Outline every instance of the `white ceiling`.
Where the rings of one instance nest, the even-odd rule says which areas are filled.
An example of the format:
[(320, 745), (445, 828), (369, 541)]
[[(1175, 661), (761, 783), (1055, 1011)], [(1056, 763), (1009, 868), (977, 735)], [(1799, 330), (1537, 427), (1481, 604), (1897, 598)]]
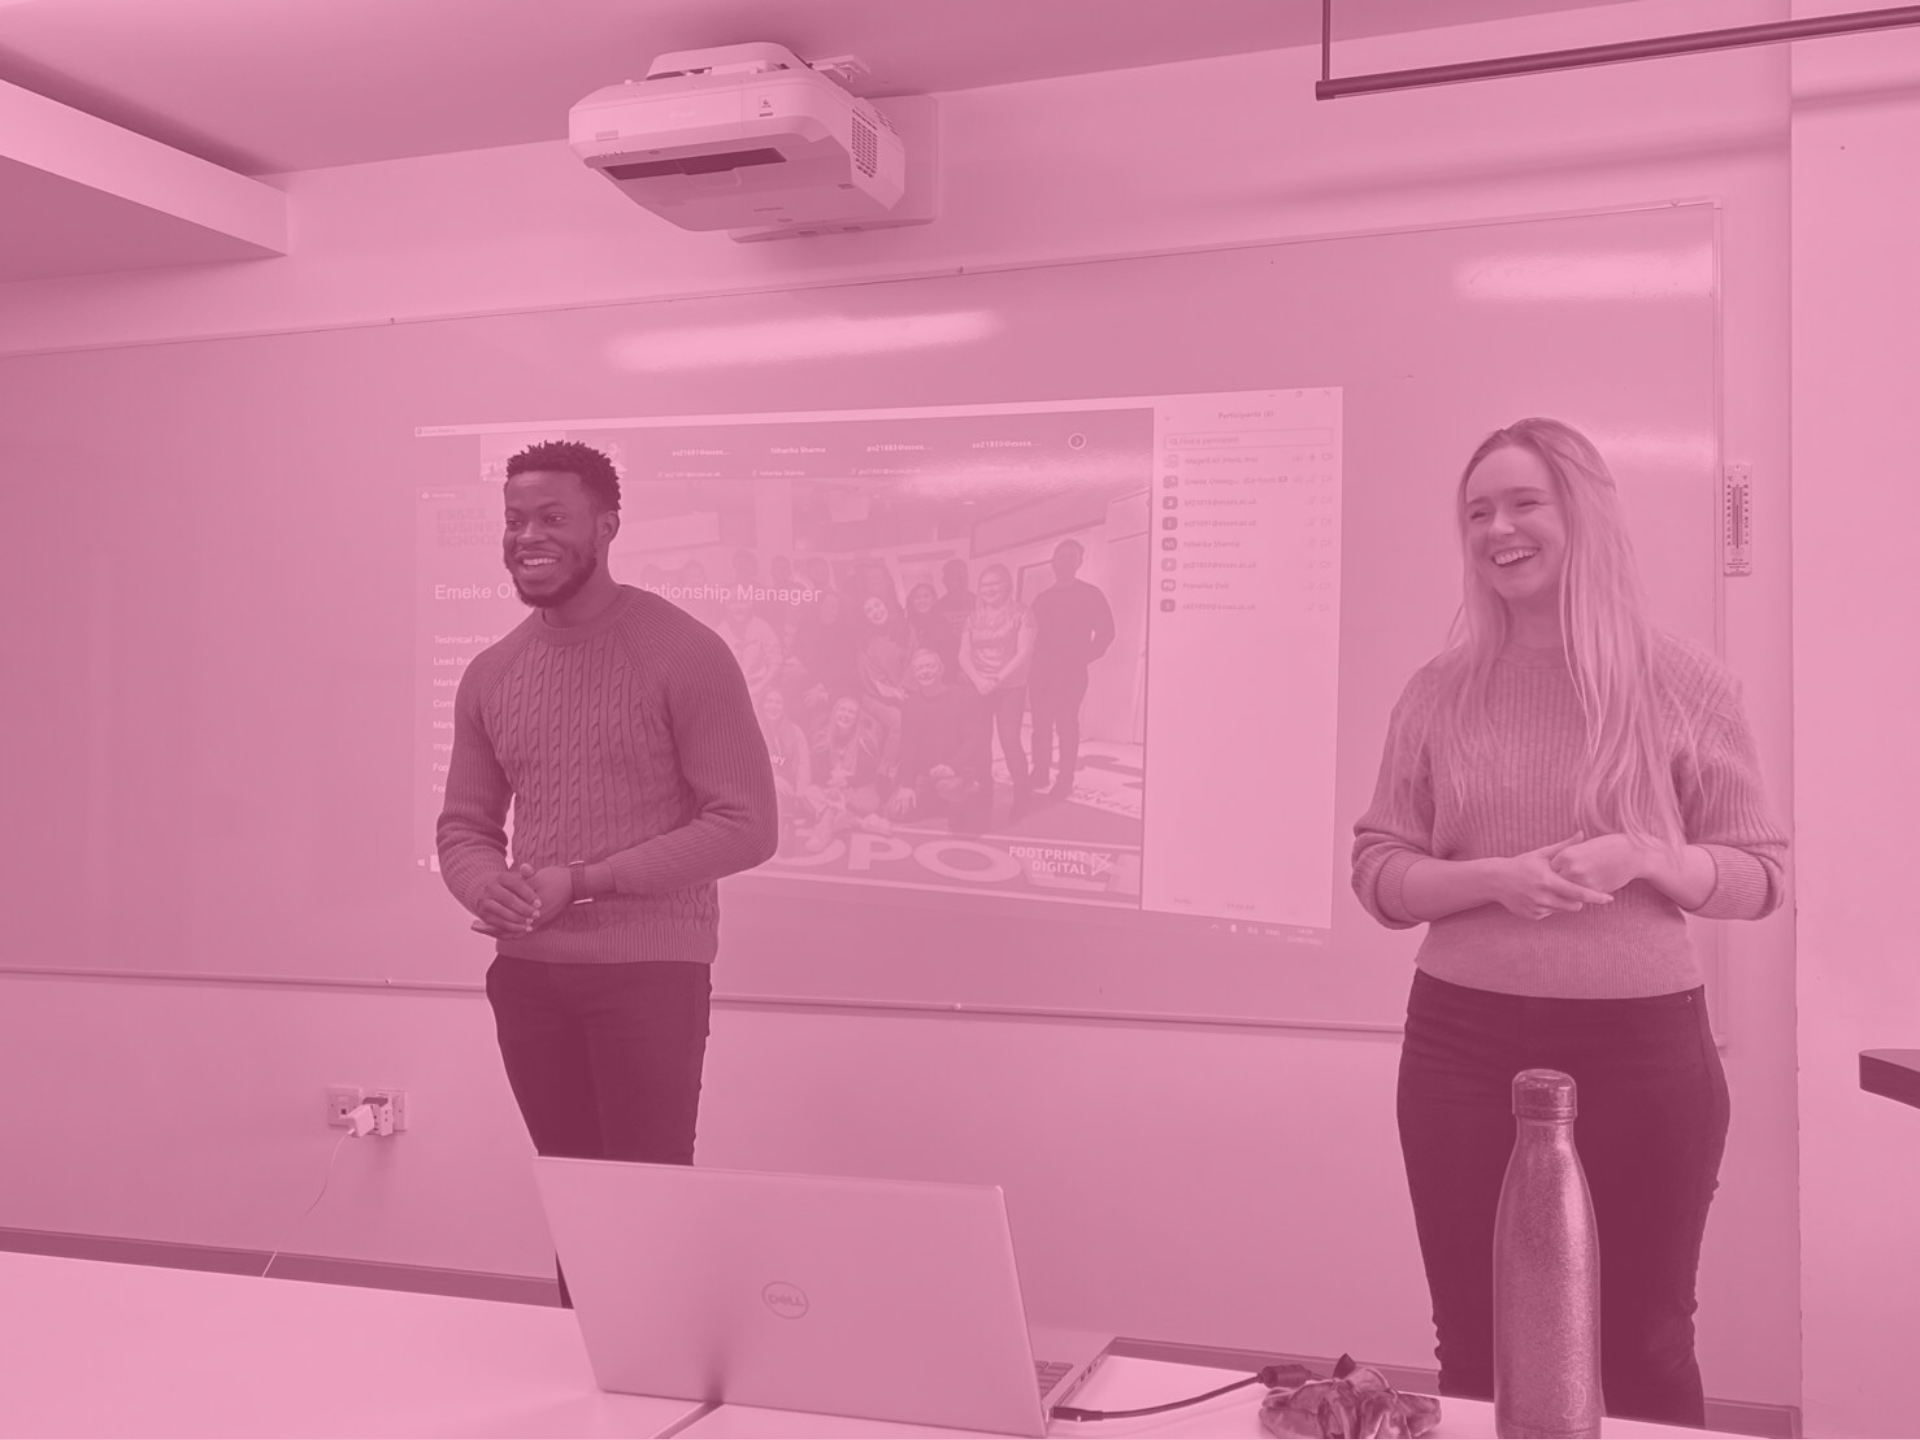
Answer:
[[(641, 75), (659, 53), (751, 41), (778, 41), (808, 61), (853, 53), (871, 70), (852, 87), (870, 97), (935, 93), (1320, 43), (1321, 0), (0, 0), (0, 283), (284, 254), (289, 224), (284, 196), (250, 177), (565, 138), (569, 108), (594, 89)], [(1344, 73), (1337, 44), (1347, 38), (1581, 8), (1604, 0), (1334, 0), (1335, 75)]]
[[(872, 68), (860, 91), (874, 96), (932, 93), (1310, 44), (1320, 41), (1320, 0), (522, 0), (0, 0), (0, 79), (233, 171), (256, 175), (564, 138), (569, 107), (594, 88), (639, 76), (658, 53), (748, 41), (779, 41), (807, 60), (853, 52)], [(1583, 7), (1597, 0), (1334, 0), (1335, 74), (1338, 39)]]

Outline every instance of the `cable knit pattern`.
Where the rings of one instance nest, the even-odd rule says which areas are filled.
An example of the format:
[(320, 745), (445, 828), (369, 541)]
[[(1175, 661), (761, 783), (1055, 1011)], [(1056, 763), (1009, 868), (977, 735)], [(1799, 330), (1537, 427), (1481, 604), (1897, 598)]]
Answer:
[[(718, 878), (763, 863), (775, 849), (777, 816), (771, 765), (739, 665), (720, 636), (664, 599), (624, 585), (618, 600), (583, 625), (554, 627), (537, 611), (469, 664), (456, 691), (454, 743), (436, 841), (444, 880), (452, 894), (471, 912), (485, 887), (507, 867), (607, 862), (615, 891), (573, 906), (536, 932), (497, 941), (498, 954), (533, 960), (570, 962), (713, 961), (718, 946)], [(505, 825), (510, 804), (514, 816), (513, 858), (508, 862)]]
[[(1405, 913), (1401, 882), (1421, 857), (1455, 861), (1516, 855), (1576, 834), (1574, 787), (1584, 751), (1585, 731), (1577, 693), (1561, 652), (1510, 646), (1493, 669), (1487, 701), (1497, 743), (1491, 763), (1465, 777), (1465, 805), (1456, 803), (1452, 773), (1433, 753), (1428, 736), (1448, 655), (1416, 672), (1394, 709), (1373, 804), (1355, 825), (1352, 884), (1364, 908), (1390, 929), (1429, 924), (1415, 961), (1420, 969), (1453, 983), (1496, 992), (1560, 998), (1618, 998), (1673, 993), (1702, 983), (1682, 909), (1657, 887), (1638, 879), (1617, 892), (1613, 901), (1533, 922), (1492, 903), (1423, 923)], [(1767, 811), (1757, 754), (1734, 679), (1713, 656), (1663, 632), (1656, 648), (1673, 781), (1688, 841), (1707, 850), (1715, 862), (1716, 886), (1695, 913), (1710, 919), (1756, 919), (1781, 904), (1786, 836)], [(1693, 754), (1682, 740), (1689, 727), (1699, 738)]]

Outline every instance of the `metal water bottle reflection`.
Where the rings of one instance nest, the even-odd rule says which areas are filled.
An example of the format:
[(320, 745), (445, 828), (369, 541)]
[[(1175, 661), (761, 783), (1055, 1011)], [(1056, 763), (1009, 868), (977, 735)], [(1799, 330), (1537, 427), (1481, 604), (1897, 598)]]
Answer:
[(1498, 1204), (1493, 1249), (1493, 1330), (1495, 1429), (1499, 1437), (1598, 1437), (1602, 1412), (1599, 1249), (1591, 1197), (1573, 1140), (1577, 1098), (1573, 1078), (1557, 1071), (1534, 1069), (1517, 1073), (1511, 1088), (1517, 1135)]

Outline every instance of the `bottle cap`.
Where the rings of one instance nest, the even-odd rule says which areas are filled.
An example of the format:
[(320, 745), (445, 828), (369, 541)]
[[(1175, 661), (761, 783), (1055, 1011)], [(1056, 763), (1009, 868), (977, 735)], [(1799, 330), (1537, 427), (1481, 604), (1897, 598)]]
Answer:
[(1574, 1078), (1561, 1072), (1544, 1069), (1528, 1069), (1515, 1075), (1512, 1088), (1513, 1110), (1516, 1117), (1529, 1119), (1572, 1120), (1577, 1114), (1577, 1092)]

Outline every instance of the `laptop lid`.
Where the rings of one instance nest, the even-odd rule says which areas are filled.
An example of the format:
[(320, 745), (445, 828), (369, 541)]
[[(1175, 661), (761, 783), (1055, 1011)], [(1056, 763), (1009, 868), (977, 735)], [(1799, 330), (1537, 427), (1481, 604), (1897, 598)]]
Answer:
[[(1036, 1357), (1023, 1308), (1003, 1194), (997, 1187), (762, 1173), (538, 1156), (535, 1176), (597, 1383), (610, 1391), (1034, 1436), (1045, 1434), (1048, 1405), (1061, 1403), (1103, 1354), (1110, 1337), (1044, 1331), (1073, 1354)], [(1041, 1396), (1035, 1359), (1068, 1359), (1072, 1368)]]

